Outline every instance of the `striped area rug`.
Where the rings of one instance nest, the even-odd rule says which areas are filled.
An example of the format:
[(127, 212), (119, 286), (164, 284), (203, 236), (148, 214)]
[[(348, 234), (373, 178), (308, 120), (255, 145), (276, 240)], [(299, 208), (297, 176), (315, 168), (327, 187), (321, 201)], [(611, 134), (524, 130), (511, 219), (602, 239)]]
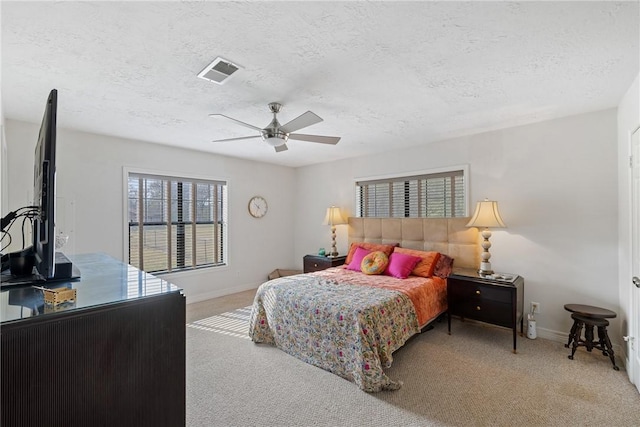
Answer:
[(236, 337), (249, 340), (248, 329), (249, 319), (251, 312), (251, 306), (247, 306), (233, 311), (216, 315), (187, 324), (187, 327)]

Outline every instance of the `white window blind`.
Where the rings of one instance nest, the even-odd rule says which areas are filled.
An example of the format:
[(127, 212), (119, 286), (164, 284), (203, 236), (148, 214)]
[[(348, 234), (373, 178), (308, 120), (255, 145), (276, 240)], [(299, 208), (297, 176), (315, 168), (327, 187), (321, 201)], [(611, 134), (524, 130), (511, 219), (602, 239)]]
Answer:
[(356, 182), (356, 217), (394, 217), (398, 218), (411, 217), (466, 217), (466, 196), (463, 170), (449, 171), (429, 174), (361, 181)]
[(227, 186), (225, 181), (201, 180), (163, 176), (129, 173), (128, 184), (129, 263), (147, 272), (169, 272), (204, 267), (226, 265), (227, 219)]

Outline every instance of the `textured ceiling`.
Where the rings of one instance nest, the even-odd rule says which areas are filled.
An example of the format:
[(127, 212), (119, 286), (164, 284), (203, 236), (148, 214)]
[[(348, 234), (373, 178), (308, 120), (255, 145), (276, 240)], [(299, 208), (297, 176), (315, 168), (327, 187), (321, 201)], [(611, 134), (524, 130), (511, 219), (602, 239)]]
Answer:
[[(639, 2), (310, 2), (0, 2), (2, 33), (2, 105), (5, 118), (40, 123), (48, 90), (59, 89), (59, 127), (154, 142), (295, 167), (417, 145), (456, 136), (615, 107), (639, 71)], [(253, 130), (207, 116), (218, 112), (263, 128), (272, 120), (266, 104), (275, 100), (285, 105), (278, 117), (282, 124), (310, 109), (325, 120), (299, 132), (343, 137), (337, 146), (290, 140), (287, 152), (277, 153), (260, 139), (212, 143), (214, 139), (250, 136)], [(218, 55), (244, 67), (222, 87), (195, 77)]]

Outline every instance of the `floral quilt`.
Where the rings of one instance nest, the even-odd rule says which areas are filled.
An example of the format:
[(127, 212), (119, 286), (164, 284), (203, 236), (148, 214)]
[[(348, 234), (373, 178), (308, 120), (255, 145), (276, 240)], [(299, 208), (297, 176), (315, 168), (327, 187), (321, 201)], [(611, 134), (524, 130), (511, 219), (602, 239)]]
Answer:
[(377, 286), (349, 283), (346, 276), (364, 274), (355, 272), (345, 273), (343, 269), (330, 269), (326, 271), (278, 278), (262, 284), (256, 294), (250, 318), (249, 335), (254, 342), (272, 344), (298, 359), (331, 372), (355, 383), (364, 391), (373, 392), (400, 388), (401, 383), (391, 380), (383, 371), (392, 364), (392, 353), (399, 348), (413, 335), (420, 331), (420, 324), (411, 298), (401, 291)]

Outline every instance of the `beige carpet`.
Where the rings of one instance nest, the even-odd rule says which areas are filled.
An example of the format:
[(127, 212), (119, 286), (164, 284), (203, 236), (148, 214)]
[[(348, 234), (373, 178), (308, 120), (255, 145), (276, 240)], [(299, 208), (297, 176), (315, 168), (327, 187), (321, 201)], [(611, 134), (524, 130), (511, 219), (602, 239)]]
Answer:
[(394, 364), (387, 372), (390, 377), (405, 382), (401, 390), (367, 394), (353, 384), (332, 374), (302, 362), (271, 346), (254, 344), (246, 337), (248, 309), (192, 321), (187, 328), (187, 426), (194, 426), (579, 426), (640, 426), (640, 395), (628, 380), (626, 372), (613, 370), (609, 359), (597, 351), (589, 353), (583, 348), (579, 348), (574, 361), (569, 360), (563, 344), (540, 339), (518, 338), (518, 354), (511, 354), (511, 334), (509, 330), (453, 319), (452, 336), (447, 335), (446, 322), (436, 323), (434, 329), (416, 336), (394, 355)]

